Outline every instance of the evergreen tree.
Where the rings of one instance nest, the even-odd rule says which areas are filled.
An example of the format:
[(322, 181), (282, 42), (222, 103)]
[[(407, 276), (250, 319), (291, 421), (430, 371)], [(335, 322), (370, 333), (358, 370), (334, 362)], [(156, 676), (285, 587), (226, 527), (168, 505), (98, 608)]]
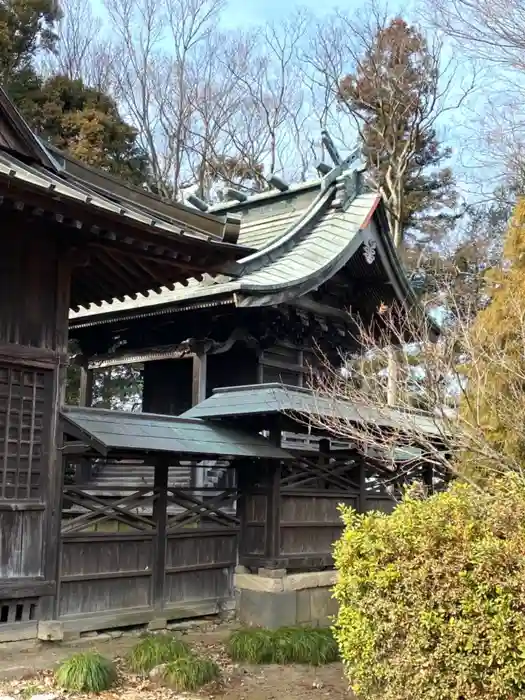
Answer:
[(0, 3), (0, 81), (32, 128), (51, 143), (90, 165), (103, 169), (134, 184), (141, 184), (148, 181), (148, 155), (138, 146), (136, 130), (122, 119), (115, 102), (111, 97), (77, 80), (58, 75), (43, 78), (36, 69), (38, 55), (56, 48), (57, 36), (54, 28), (61, 15), (56, 0), (8, 0)]
[(148, 156), (137, 144), (137, 131), (123, 120), (113, 99), (98, 90), (85, 85), (81, 80), (72, 80), (63, 76), (54, 76), (41, 82), (38, 90), (33, 91), (21, 106), (33, 128), (57, 147), (68, 152), (74, 157), (94, 167), (106, 170), (116, 176), (131, 183), (140, 185), (148, 180)]
[[(476, 317), (470, 336), (470, 355), (466, 362), (467, 389), (461, 409), (467, 421), (480, 427), (487, 443), (496, 453), (501, 454), (501, 463), (520, 467), (525, 461), (525, 430), (520, 427), (525, 409), (525, 198), (519, 198), (504, 243), (502, 264), (487, 273), (487, 293), (490, 299), (488, 304)], [(473, 459), (478, 458), (474, 468), (484, 467), (493, 468), (501, 465), (479, 463), (479, 455), (465, 454), (462, 461), (470, 468)]]
[(450, 149), (443, 147), (438, 138), (434, 127), (439, 108), (439, 54), (429, 46), (425, 37), (419, 29), (410, 26), (402, 19), (396, 18), (387, 25), (379, 28), (357, 65), (355, 72), (343, 78), (339, 86), (340, 101), (356, 119), (365, 147), (370, 172), (386, 203), (392, 233), (396, 247), (402, 250), (410, 232), (416, 232), (418, 242), (439, 239), (455, 219), (449, 210), (456, 205), (457, 194), (455, 181), (450, 167), (438, 167), (451, 156)]

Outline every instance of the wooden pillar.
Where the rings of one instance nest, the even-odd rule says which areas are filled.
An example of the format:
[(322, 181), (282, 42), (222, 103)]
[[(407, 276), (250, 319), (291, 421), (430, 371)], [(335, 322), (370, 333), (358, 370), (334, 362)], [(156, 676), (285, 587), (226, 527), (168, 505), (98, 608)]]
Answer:
[(367, 513), (367, 506), (366, 483), (366, 461), (362, 456), (359, 459), (358, 475), (359, 473), (359, 485), (358, 508), (358, 512), (363, 513)]
[(82, 366), (80, 373), (80, 380), (79, 403), (80, 406), (88, 407), (92, 406), (93, 398), (93, 385), (94, 377), (93, 370)]
[[(276, 560), (280, 557), (281, 493), (281, 463), (277, 460), (270, 460), (268, 466), (267, 497), (267, 513), (266, 530), (265, 553), (268, 568), (277, 567), (278, 564)], [(276, 446), (281, 446), (281, 429), (278, 421), (270, 431), (269, 440)]]
[(205, 350), (194, 353), (193, 359), (192, 382), (192, 407), (202, 402), (206, 397), (207, 362), (207, 355)]
[[(198, 348), (193, 356), (192, 375), (192, 407), (195, 406), (205, 400), (206, 396), (207, 370), (207, 355), (206, 350)], [(191, 482), (193, 487), (199, 488), (204, 485), (206, 467), (198, 466), (192, 468), (191, 475)]]
[(426, 490), (428, 495), (432, 495), (434, 489), (434, 485), (433, 481), (434, 471), (432, 463), (423, 463), (423, 479)]
[(153, 553), (152, 603), (156, 610), (162, 610), (164, 606), (165, 569), (166, 555), (167, 500), (168, 475), (169, 465), (169, 459), (165, 457), (158, 457), (155, 462), (154, 481), (154, 490), (155, 498), (153, 508), (153, 519), (155, 523), (156, 529), (155, 543)]
[(245, 553), (245, 549), (247, 520), (246, 514), (247, 496), (247, 492), (250, 486), (250, 475), (252, 480), (258, 466), (253, 460), (242, 459), (235, 462), (236, 482), (237, 486), (236, 509), (236, 514), (239, 521), (239, 532), (237, 544), (237, 563), (239, 563), (240, 557)]

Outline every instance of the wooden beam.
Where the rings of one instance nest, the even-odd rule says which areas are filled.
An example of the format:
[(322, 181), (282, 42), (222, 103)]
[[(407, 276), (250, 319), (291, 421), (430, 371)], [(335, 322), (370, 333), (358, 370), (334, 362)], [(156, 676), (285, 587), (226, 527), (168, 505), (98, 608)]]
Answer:
[[(206, 349), (200, 348), (195, 348), (196, 351), (192, 358), (192, 407), (195, 406), (205, 400), (206, 396), (207, 372), (207, 353)], [(192, 486), (197, 487), (203, 486), (204, 482), (204, 471), (205, 467), (194, 467), (191, 471), (191, 478)]]
[[(280, 556), (280, 549), (281, 483), (281, 462), (276, 460), (271, 460), (268, 464), (267, 505), (266, 534), (265, 553), (268, 560), (268, 566), (271, 568), (273, 564)], [(278, 419), (270, 430), (269, 441), (279, 448), (281, 444), (281, 428)]]
[(361, 513), (366, 513), (367, 511), (366, 481), (366, 463), (365, 459), (361, 457), (359, 464), (359, 488), (358, 511)]

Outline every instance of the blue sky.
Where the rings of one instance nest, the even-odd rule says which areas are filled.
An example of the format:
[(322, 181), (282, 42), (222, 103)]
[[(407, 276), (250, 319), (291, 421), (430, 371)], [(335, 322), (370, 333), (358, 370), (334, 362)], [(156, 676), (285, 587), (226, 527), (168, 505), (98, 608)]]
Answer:
[(330, 10), (342, 4), (333, 0), (308, 0), (231, 0), (228, 4), (228, 9), (225, 13), (225, 23), (234, 26), (258, 23), (270, 20), (277, 20), (285, 17), (298, 8), (305, 7), (317, 13)]
[[(235, 26), (251, 24), (256, 24), (270, 20), (276, 20), (283, 19), (291, 14), (298, 8), (307, 8), (313, 12), (320, 15), (336, 8), (340, 8), (346, 11), (352, 8), (356, 9), (361, 3), (355, 1), (351, 2), (338, 0), (229, 0), (228, 7), (224, 17), (225, 24), (229, 26)], [(398, 2), (389, 2), (388, 4), (392, 10), (397, 6), (403, 7), (405, 14), (413, 4), (410, 0), (403, 3), (399, 0)]]

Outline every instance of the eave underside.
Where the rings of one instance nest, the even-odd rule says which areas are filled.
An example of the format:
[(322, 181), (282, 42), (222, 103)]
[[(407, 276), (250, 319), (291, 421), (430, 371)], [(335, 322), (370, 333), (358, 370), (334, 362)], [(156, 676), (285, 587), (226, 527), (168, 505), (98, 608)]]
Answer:
[(238, 257), (243, 249), (235, 245), (216, 241), (201, 235), (166, 230), (140, 214), (136, 216), (108, 201), (107, 207), (93, 204), (94, 200), (84, 193), (75, 198), (67, 185), (62, 193), (55, 184), (57, 176), (30, 175), (33, 181), (19, 179), (11, 172), (6, 172), (6, 154), (0, 153), (1, 161), (5, 167), (0, 169), (0, 199), (5, 221), (9, 220), (11, 225), (3, 227), (0, 237), (13, 235), (20, 227), (32, 227), (37, 235), (39, 230), (59, 237), (68, 255), (72, 271), (71, 304), (73, 308), (130, 297), (137, 298), (137, 293), (149, 294), (152, 289), (159, 291), (162, 287), (172, 288), (177, 284), (186, 284), (189, 277), (200, 278), (204, 272), (220, 272), (225, 264)]

